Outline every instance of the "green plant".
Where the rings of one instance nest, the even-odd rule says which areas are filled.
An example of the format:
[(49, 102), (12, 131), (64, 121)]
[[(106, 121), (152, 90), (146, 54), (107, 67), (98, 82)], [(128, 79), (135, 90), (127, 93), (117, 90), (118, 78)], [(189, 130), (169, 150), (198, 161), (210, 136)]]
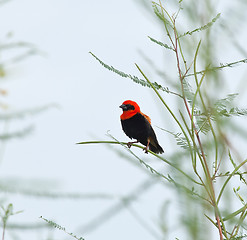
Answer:
[[(149, 39), (166, 51), (172, 51), (175, 58), (176, 72), (171, 73), (178, 79), (171, 84), (171, 88), (151, 80), (139, 65), (135, 64), (142, 78), (121, 71), (112, 66), (105, 63), (92, 53), (94, 58), (107, 69), (124, 78), (129, 78), (135, 83), (151, 88), (170, 116), (170, 120), (177, 125), (178, 132), (162, 129), (167, 133), (172, 135), (177, 143), (179, 149), (173, 155), (165, 157), (149, 151), (150, 155), (162, 161), (173, 171), (166, 176), (154, 168), (126, 147), (126, 143), (118, 141), (115, 137), (108, 134), (112, 139), (111, 141), (85, 141), (78, 144), (93, 144), (97, 143), (118, 144), (123, 147), (153, 174), (159, 177), (160, 181), (164, 180), (174, 185), (180, 200), (187, 208), (182, 208), (181, 221), (187, 232), (190, 239), (210, 239), (208, 235), (210, 231), (206, 230), (206, 226), (211, 229), (208, 225), (207, 220), (218, 229), (218, 239), (223, 240), (243, 239), (247, 237), (245, 220), (247, 213), (247, 207), (246, 198), (243, 194), (242, 187), (246, 189), (246, 164), (247, 160), (243, 158), (230, 139), (230, 135), (238, 129), (246, 140), (246, 132), (240, 130), (234, 120), (236, 116), (247, 116), (247, 110), (235, 105), (237, 93), (225, 93), (224, 88), (220, 88), (220, 81), (222, 77), (218, 71), (247, 62), (246, 58), (228, 63), (215, 65), (214, 61), (216, 52), (213, 47), (214, 43), (211, 35), (212, 27), (216, 25), (221, 15), (217, 13), (208, 23), (189, 31), (182, 31), (179, 22), (179, 17), (184, 12), (189, 12), (191, 6), (183, 1), (179, 1), (176, 12), (172, 14), (167, 10), (167, 6), (160, 2), (153, 2), (152, 7), (164, 30), (164, 38), (169, 43), (164, 43), (151, 37)], [(169, 105), (165, 93), (176, 97), (180, 104), (178, 109)], [(237, 199), (242, 206), (237, 208), (230, 202), (236, 202)], [(142, 148), (141, 146), (134, 144), (135, 147)], [(189, 161), (191, 167), (188, 169)], [(238, 188), (233, 188), (236, 184)]]
[(6, 239), (5, 238), (5, 234), (7, 223), (9, 219), (9, 217), (19, 213), (23, 211), (13, 212), (13, 205), (10, 203), (5, 209), (2, 205), (1, 208), (0, 215), (2, 223), (2, 240)]
[(67, 231), (64, 226), (63, 228), (61, 225), (59, 225), (56, 223), (41, 216), (40, 215), (40, 219), (44, 220), (44, 221), (50, 225), (51, 227), (56, 228), (64, 232), (70, 236), (78, 240), (83, 240), (85, 239), (81, 237), (77, 237), (75, 234), (67, 232)]

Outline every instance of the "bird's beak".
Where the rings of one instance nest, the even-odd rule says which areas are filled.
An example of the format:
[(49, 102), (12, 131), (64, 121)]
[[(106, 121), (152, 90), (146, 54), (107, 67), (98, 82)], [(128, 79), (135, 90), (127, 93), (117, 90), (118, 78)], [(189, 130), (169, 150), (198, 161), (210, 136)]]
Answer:
[(123, 104), (118, 107), (122, 108), (123, 112), (125, 110), (127, 110), (127, 106), (124, 104)]

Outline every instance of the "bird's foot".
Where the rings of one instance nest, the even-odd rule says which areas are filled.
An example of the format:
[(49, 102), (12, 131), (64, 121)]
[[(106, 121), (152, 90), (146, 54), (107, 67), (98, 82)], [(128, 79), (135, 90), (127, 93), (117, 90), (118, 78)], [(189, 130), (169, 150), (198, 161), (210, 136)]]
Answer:
[(148, 153), (148, 148), (146, 147), (144, 147), (143, 150), (147, 155)]
[(135, 141), (133, 142), (128, 142), (127, 145), (128, 148), (132, 148), (131, 147), (134, 143), (138, 143), (140, 141)]
[(148, 154), (148, 150), (150, 142), (150, 139), (148, 137), (148, 142), (146, 146), (146, 147), (143, 148), (144, 152), (147, 154)]
[(131, 147), (133, 143), (132, 142), (128, 142), (127, 145), (128, 148), (132, 148)]

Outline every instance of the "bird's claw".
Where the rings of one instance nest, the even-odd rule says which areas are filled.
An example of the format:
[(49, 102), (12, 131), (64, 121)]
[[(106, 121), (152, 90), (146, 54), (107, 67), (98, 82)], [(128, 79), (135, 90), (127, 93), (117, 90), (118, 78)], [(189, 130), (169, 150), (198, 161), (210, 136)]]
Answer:
[(129, 149), (133, 144), (134, 144), (139, 142), (140, 141), (136, 141), (132, 142), (128, 142), (127, 145)]
[(143, 150), (146, 154), (148, 154), (148, 150), (147, 147), (144, 147)]
[(128, 148), (131, 148), (132, 144), (132, 142), (128, 142), (127, 145)]
[[(135, 143), (137, 142), (129, 142), (126, 144), (128, 148), (132, 148), (130, 147)], [(148, 146), (147, 146), (143, 148), (143, 150), (147, 155), (148, 153)]]

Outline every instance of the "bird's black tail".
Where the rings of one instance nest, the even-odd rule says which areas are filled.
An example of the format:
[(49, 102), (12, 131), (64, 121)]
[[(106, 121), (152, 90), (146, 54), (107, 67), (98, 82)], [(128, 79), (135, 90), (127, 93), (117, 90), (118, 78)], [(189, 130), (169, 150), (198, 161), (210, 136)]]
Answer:
[(159, 154), (163, 153), (164, 151), (161, 146), (157, 143), (156, 146), (155, 146), (150, 143), (149, 145), (149, 149), (153, 152)]

